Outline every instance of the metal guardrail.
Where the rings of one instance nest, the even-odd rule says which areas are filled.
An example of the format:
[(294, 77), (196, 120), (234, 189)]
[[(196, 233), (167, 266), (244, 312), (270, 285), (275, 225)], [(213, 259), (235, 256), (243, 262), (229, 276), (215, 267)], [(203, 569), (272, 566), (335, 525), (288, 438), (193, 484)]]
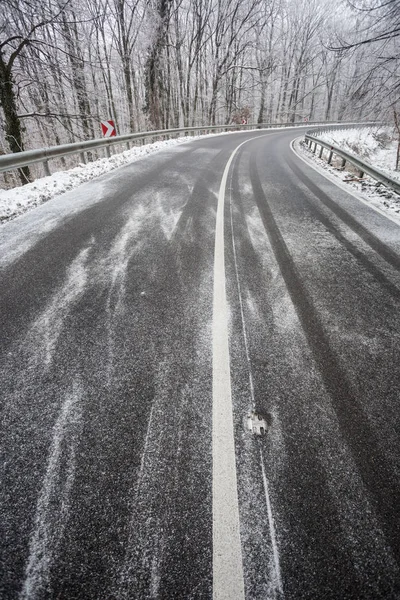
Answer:
[[(333, 144), (324, 141), (308, 132), (305, 133), (305, 141), (315, 154), (318, 146), (320, 146), (319, 157), (322, 158), (323, 150), (327, 149), (329, 152), (327, 161), (330, 165), (334, 154), (342, 158), (341, 169), (345, 167), (346, 162), (348, 162), (358, 169), (360, 178), (362, 178), (365, 173), (375, 180), (396, 192), (398, 194), (400, 194), (400, 181), (394, 179), (375, 167), (356, 156), (344, 150)], [(317, 133), (314, 129), (311, 133)], [(311, 148), (314, 143), (314, 149)]]
[(328, 125), (328, 122), (296, 123), (289, 123), (276, 124), (269, 123), (238, 125), (199, 126), (193, 127), (151, 131), (126, 134), (109, 138), (103, 138), (56, 146), (40, 149), (8, 154), (0, 156), (0, 172), (12, 170), (31, 165), (40, 162), (44, 163), (44, 167), (46, 175), (51, 175), (48, 160), (72, 154), (81, 154), (81, 158), (82, 162), (86, 162), (84, 153), (99, 148), (105, 148), (107, 152), (107, 156), (110, 157), (110, 147), (115, 145), (127, 143), (128, 147), (130, 142), (151, 137), (170, 136), (175, 134), (197, 132), (201, 131), (208, 132), (210, 131), (240, 129), (245, 130), (275, 128), (276, 127), (302, 127), (311, 125)]

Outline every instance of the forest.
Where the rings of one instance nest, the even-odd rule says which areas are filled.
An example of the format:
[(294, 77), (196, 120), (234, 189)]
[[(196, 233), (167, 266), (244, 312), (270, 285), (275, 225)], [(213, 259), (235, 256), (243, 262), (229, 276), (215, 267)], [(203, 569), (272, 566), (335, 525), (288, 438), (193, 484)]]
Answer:
[(100, 121), (114, 119), (118, 134), (144, 130), (241, 122), (242, 118), (250, 123), (311, 121), (318, 120), (392, 120), (399, 105), (400, 0), (212, 0), (2, 0), (0, 23), (0, 152), (5, 153), (101, 137)]

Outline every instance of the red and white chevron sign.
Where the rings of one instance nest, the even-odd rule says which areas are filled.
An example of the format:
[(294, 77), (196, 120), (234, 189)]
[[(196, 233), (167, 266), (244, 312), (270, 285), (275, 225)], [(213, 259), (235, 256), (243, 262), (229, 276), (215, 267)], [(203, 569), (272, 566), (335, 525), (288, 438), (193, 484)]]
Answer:
[(116, 132), (115, 125), (113, 120), (109, 120), (107, 121), (102, 121), (101, 123), (102, 133), (103, 131), (103, 136), (107, 138), (116, 136)]

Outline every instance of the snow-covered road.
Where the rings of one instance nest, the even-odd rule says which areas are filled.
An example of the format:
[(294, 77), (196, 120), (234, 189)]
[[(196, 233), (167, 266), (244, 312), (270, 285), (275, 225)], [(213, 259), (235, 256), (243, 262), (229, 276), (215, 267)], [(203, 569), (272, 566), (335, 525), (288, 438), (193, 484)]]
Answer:
[[(230, 568), (236, 582), (228, 600), (397, 599), (400, 595), (400, 413), (398, 409), (400, 374), (400, 226), (345, 192), (296, 157), (289, 145), (298, 132), (272, 131), (215, 136), (172, 147), (108, 174), (1, 226), (1, 391), (0, 598), (38, 599), (212, 599), (225, 598)], [(252, 410), (267, 423), (267, 435), (255, 436), (244, 427)], [(216, 336), (227, 333), (226, 342), (216, 349)], [(228, 463), (230, 471), (221, 482), (221, 468)]]

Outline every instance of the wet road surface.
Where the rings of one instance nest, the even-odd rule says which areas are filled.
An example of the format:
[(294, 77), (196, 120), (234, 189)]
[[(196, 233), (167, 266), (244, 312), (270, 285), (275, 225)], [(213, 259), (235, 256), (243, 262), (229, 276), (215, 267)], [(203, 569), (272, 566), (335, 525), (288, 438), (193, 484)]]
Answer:
[[(67, 199), (80, 195), (79, 209), (61, 212), (66, 198), (57, 199), (0, 228), (1, 266), (0, 599), (213, 599), (338, 600), (400, 598), (400, 227), (346, 193), (302, 162), (289, 147), (298, 131), (259, 131), (196, 140), (122, 168), (68, 194)], [(258, 437), (245, 429), (245, 418), (253, 411), (264, 416), (267, 434)], [(219, 345), (225, 324), (226, 344)]]

